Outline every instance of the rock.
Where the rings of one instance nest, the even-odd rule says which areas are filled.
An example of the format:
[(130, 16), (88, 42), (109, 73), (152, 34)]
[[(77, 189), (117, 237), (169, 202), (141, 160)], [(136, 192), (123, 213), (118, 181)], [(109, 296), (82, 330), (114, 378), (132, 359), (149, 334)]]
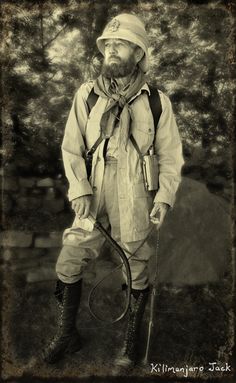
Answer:
[(3, 252), (3, 260), (7, 262), (11, 260), (12, 258), (12, 249), (4, 249)]
[[(20, 190), (19, 196), (22, 197), (28, 197), (29, 193), (29, 188), (23, 187), (21, 185)], [(18, 201), (18, 197), (17, 195), (17, 199)]]
[(26, 280), (28, 283), (41, 282), (41, 281), (56, 280), (57, 278), (56, 273), (53, 267), (49, 268), (50, 267), (41, 267), (36, 270), (32, 270), (27, 273)]
[(37, 235), (35, 239), (35, 243), (34, 243), (36, 248), (46, 248), (61, 247), (62, 243), (62, 233), (60, 232), (53, 232), (48, 235)]
[(52, 187), (48, 188), (48, 189), (44, 198), (45, 198), (45, 199), (50, 201), (55, 199), (56, 195), (55, 189)]
[[(46, 251), (45, 258), (47, 260), (52, 261), (56, 261), (58, 257), (59, 253), (59, 252), (58, 248), (50, 248)], [(62, 233), (60, 233), (60, 241), (62, 238)]]
[(38, 269), (40, 265), (40, 259), (36, 258), (27, 258), (29, 259), (24, 258), (17, 262), (18, 261), (11, 262), (10, 266), (11, 270), (16, 271), (21, 271), (22, 274), (25, 274), (27, 270)]
[(3, 174), (4, 176), (8, 175), (8, 176), (12, 175), (16, 175), (17, 173), (17, 167), (15, 163), (9, 163), (5, 165), (3, 170)]
[(2, 178), (1, 182), (2, 190), (7, 191), (17, 191), (19, 188), (18, 181), (16, 177), (0, 177)]
[(19, 179), (19, 183), (21, 187), (27, 188), (31, 188), (32, 187), (35, 185), (35, 179), (33, 178), (26, 178), (20, 177)]
[(22, 260), (36, 258), (38, 259), (42, 257), (43, 258), (46, 251), (45, 249), (37, 248), (23, 248), (15, 249), (17, 248), (12, 248), (11, 250), (10, 248), (11, 254), (11, 259), (15, 262), (21, 262)]
[(8, 195), (10, 194), (4, 193), (1, 199), (2, 199), (1, 203), (2, 201), (2, 206), (1, 208), (4, 213), (8, 213), (12, 210), (13, 204), (13, 202), (10, 196)]
[(54, 200), (49, 200), (47, 199), (43, 201), (43, 208), (48, 211), (53, 213), (57, 213), (64, 210), (65, 205), (64, 200), (65, 199), (59, 198), (58, 198)]
[(57, 190), (61, 192), (60, 193), (63, 195), (66, 195), (68, 191), (68, 186), (67, 182), (62, 182), (62, 180), (55, 180), (55, 185)]
[(29, 210), (29, 211), (37, 209), (41, 207), (42, 206), (42, 202), (41, 198), (37, 197), (21, 197), (17, 199), (17, 209), (20, 210)]
[(48, 178), (41, 179), (37, 181), (37, 186), (40, 187), (52, 187), (54, 186), (54, 182), (53, 179), (48, 177)]
[[(160, 246), (158, 262), (158, 281), (164, 283), (172, 283), (178, 285), (190, 285), (215, 282), (220, 280), (229, 267), (231, 257), (230, 253), (231, 243), (231, 231), (230, 204), (222, 198), (216, 196), (208, 191), (205, 185), (191, 179), (183, 177), (183, 180), (178, 191), (175, 206), (167, 215), (160, 232)], [(154, 278), (155, 262), (155, 256), (153, 256), (149, 264), (151, 278)], [(154, 234), (149, 242), (154, 244), (156, 239)]]
[(31, 246), (33, 237), (33, 234), (29, 232), (17, 231), (4, 231), (0, 233), (0, 242), (1, 246), (6, 247), (27, 247)]
[(31, 195), (34, 196), (40, 196), (44, 194), (44, 190), (45, 189), (41, 188), (34, 187), (31, 191)]

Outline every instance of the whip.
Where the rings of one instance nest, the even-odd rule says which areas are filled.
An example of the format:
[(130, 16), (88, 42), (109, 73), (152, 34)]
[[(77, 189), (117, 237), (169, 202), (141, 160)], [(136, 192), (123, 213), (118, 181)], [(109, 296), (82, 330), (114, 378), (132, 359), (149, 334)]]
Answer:
[[(145, 239), (143, 240), (134, 253), (132, 253), (127, 250), (125, 250), (130, 256), (128, 257), (125, 255), (124, 250), (111, 236), (101, 224), (101, 223), (97, 221), (89, 214), (88, 218), (95, 228), (99, 230), (101, 233), (111, 245), (118, 253), (121, 259), (122, 259), (122, 263), (116, 267), (97, 283), (95, 285), (90, 291), (88, 299), (88, 307), (90, 312), (94, 318), (100, 321), (108, 324), (112, 324), (117, 322), (121, 320), (126, 314), (129, 309), (130, 305), (131, 298), (132, 280), (130, 266), (128, 260), (142, 247), (144, 243), (150, 235), (155, 227), (154, 225), (151, 230)], [(105, 320), (94, 313), (91, 307), (91, 298), (93, 293), (98, 286), (100, 284), (109, 276), (120, 268), (124, 265), (126, 270), (127, 282), (126, 299), (126, 303), (125, 308), (120, 316), (113, 320)]]
[[(93, 312), (91, 308), (90, 302), (93, 292), (102, 281), (103, 279), (97, 284), (92, 288), (89, 294), (88, 303), (89, 309), (91, 313), (95, 318), (96, 319), (110, 324), (115, 323), (122, 319), (126, 314), (129, 308), (131, 299), (131, 295), (132, 281), (131, 272), (128, 260), (123, 250), (118, 244), (104, 228), (103, 226), (90, 215), (88, 218), (92, 223), (96, 229), (98, 229), (101, 233), (111, 245), (118, 253), (122, 260), (124, 265), (125, 265), (127, 280), (127, 296), (125, 308), (122, 314), (118, 317), (112, 321), (103, 319)], [(115, 272), (117, 268), (116, 268), (111, 272)]]

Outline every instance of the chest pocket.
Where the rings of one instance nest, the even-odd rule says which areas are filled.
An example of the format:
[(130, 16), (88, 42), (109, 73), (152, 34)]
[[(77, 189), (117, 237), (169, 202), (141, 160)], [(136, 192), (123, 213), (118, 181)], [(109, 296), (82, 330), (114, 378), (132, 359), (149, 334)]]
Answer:
[(145, 154), (153, 143), (154, 139), (154, 127), (152, 123), (152, 121), (140, 121), (138, 122), (134, 122), (131, 131), (134, 138), (141, 153)]
[(131, 132), (134, 138), (141, 153), (145, 154), (153, 143), (155, 135), (154, 125), (154, 121), (152, 112), (150, 108), (150, 105), (148, 97), (146, 93), (144, 93), (133, 101), (131, 105), (133, 118), (131, 128)]

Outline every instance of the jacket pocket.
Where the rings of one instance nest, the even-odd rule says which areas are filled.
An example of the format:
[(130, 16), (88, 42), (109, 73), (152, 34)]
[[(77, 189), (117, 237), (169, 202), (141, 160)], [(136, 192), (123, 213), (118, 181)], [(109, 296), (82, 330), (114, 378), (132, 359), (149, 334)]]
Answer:
[(152, 125), (146, 121), (142, 121), (135, 123), (135, 124), (132, 129), (132, 134), (142, 154), (145, 154), (149, 148), (153, 143), (154, 137), (154, 129)]
[(133, 209), (134, 221), (135, 227), (138, 232), (147, 230), (150, 224), (150, 219), (149, 215), (152, 208), (153, 202), (153, 193), (147, 192), (144, 185), (141, 181), (141, 183), (133, 184)]

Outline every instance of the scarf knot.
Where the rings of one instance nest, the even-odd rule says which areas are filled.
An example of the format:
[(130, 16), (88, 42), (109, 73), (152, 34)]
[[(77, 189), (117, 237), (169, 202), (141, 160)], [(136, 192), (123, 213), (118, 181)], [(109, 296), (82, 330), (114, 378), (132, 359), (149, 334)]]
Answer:
[(118, 112), (120, 115), (120, 127), (119, 144), (124, 146), (126, 150), (128, 140), (130, 135), (131, 120), (133, 119), (132, 113), (130, 113), (130, 109), (128, 103), (131, 98), (138, 92), (145, 83), (146, 79), (144, 73), (139, 69), (127, 89), (122, 91), (122, 94), (112, 93), (106, 85), (106, 81), (102, 75), (97, 78), (94, 85), (94, 91), (101, 97), (109, 99), (107, 106), (104, 111), (100, 121), (100, 126), (101, 134), (105, 137), (110, 137), (113, 133), (114, 127), (117, 121)]
[(127, 101), (125, 97), (126, 96), (121, 95), (119, 98), (118, 102), (120, 107), (123, 109), (124, 106), (126, 105)]

